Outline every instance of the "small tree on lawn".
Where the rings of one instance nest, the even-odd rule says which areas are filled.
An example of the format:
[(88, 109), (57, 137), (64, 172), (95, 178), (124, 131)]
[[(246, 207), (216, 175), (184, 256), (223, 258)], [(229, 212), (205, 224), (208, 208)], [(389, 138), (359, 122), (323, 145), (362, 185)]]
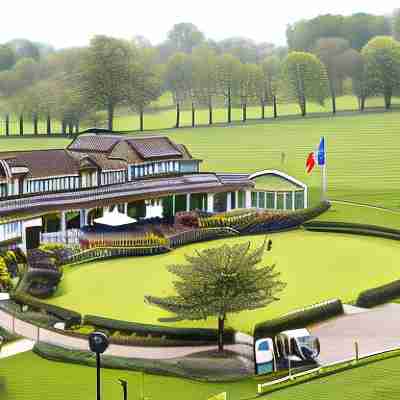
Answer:
[(174, 282), (176, 295), (163, 298), (146, 296), (148, 302), (177, 315), (173, 318), (161, 319), (165, 321), (194, 320), (206, 319), (212, 317), (218, 317), (218, 350), (223, 351), (224, 324), (228, 314), (265, 307), (272, 302), (279, 300), (276, 296), (287, 285), (279, 279), (280, 273), (275, 270), (275, 265), (269, 266), (259, 266), (265, 252), (270, 250), (272, 242), (265, 240), (262, 245), (253, 250), (250, 242), (241, 243), (233, 245), (226, 244), (222, 246), (201, 251), (192, 256), (186, 255), (186, 264), (170, 265), (167, 269), (180, 279)]

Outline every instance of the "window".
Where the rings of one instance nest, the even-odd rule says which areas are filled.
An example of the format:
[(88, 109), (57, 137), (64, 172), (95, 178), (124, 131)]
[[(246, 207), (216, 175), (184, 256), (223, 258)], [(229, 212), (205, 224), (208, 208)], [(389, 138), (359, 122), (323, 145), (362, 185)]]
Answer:
[(257, 208), (257, 197), (258, 193), (256, 192), (251, 192), (251, 205), (253, 208)]
[(174, 170), (175, 172), (179, 172), (180, 168), (179, 166), (179, 162), (177, 161), (175, 161), (174, 164)]
[(157, 174), (159, 173), (159, 163), (155, 163), (154, 166), (154, 173)]
[(303, 209), (305, 204), (304, 203), (304, 192), (300, 191), (296, 191), (298, 192), (295, 192), (295, 209)]
[(259, 192), (258, 195), (259, 195), (258, 202), (258, 208), (266, 208), (265, 201), (266, 196), (265, 192)]
[(284, 193), (277, 193), (277, 207), (275, 208), (280, 209), (284, 209)]
[(288, 192), (284, 195), (286, 195), (286, 209), (291, 210), (293, 207), (293, 194), (292, 192)]

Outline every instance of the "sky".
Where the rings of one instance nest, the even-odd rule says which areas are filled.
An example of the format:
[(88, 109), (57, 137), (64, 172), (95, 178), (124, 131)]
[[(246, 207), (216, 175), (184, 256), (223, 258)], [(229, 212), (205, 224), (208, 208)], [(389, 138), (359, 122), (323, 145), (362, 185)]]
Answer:
[(287, 25), (301, 19), (307, 19), (326, 13), (347, 15), (357, 12), (365, 12), (382, 15), (391, 13), (393, 9), (400, 6), (397, 0), (372, 1), (368, 0), (338, 0), (334, 2), (317, 0), (249, 0), (245, 1), (237, 0), (107, 0), (1, 0), (0, 44), (16, 37), (52, 44), (56, 48), (87, 45), (92, 37), (97, 34), (102, 34), (129, 39), (137, 35), (143, 35), (154, 44), (162, 42), (173, 24), (183, 22), (192, 22), (211, 39), (219, 40), (233, 36), (244, 36), (259, 42), (271, 42), (277, 45), (286, 45), (285, 31)]

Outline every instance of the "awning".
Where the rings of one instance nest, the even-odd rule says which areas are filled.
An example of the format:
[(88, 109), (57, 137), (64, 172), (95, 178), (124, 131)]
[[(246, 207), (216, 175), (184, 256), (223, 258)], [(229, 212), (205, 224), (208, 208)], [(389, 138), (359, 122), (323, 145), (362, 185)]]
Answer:
[(137, 220), (128, 216), (128, 215), (121, 213), (118, 211), (118, 207), (115, 207), (113, 211), (111, 212), (106, 212), (103, 217), (95, 219), (94, 222), (98, 224), (106, 225), (111, 226), (119, 226), (131, 224), (137, 222)]

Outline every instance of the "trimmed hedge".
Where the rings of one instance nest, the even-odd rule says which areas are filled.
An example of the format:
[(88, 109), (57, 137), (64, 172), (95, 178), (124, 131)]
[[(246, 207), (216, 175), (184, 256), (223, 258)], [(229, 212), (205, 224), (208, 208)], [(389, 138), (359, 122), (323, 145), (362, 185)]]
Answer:
[[(184, 378), (202, 381), (218, 382), (219, 381), (227, 382), (240, 380), (249, 375), (242, 372), (236, 373), (229, 369), (223, 368), (224, 359), (221, 359), (219, 372), (217, 375), (215, 364), (219, 362), (219, 359), (215, 357), (209, 357), (210, 362), (207, 364), (211, 366), (209, 369), (203, 362), (199, 364), (201, 368), (197, 367), (195, 363), (179, 362), (183, 359), (174, 360), (127, 358), (106, 355), (102, 355), (102, 366), (105, 368), (132, 371), (144, 372), (148, 374)], [(96, 367), (96, 357), (94, 353), (68, 349), (39, 342), (35, 344), (33, 351), (39, 356), (52, 361), (71, 363), (93, 367)]]
[(395, 281), (381, 286), (366, 290), (360, 293), (356, 301), (356, 306), (364, 308), (370, 308), (390, 301), (396, 299), (400, 297), (400, 279)]
[[(217, 335), (218, 331), (215, 329), (189, 328), (178, 328), (146, 324), (110, 319), (102, 317), (90, 315), (86, 315), (84, 318), (84, 325), (92, 325), (102, 329), (121, 331), (132, 333), (142, 336), (152, 335), (160, 337), (164, 336), (166, 339), (196, 342), (213, 342), (217, 341)], [(234, 343), (234, 331), (229, 329), (225, 331), (224, 337), (225, 343)]]
[(383, 227), (372, 225), (341, 222), (329, 221), (312, 221), (304, 224), (305, 229), (312, 231), (317, 231), (332, 232), (353, 234), (378, 237), (389, 239), (400, 240), (400, 230)]
[(314, 323), (320, 322), (333, 317), (344, 313), (343, 306), (341, 300), (336, 299), (308, 307), (302, 310), (295, 311), (284, 316), (257, 324), (254, 330), (254, 339), (256, 340), (261, 337), (273, 337), (279, 333), (286, 330), (302, 328)]
[(284, 211), (279, 212), (275, 211), (269, 211), (267, 210), (258, 214), (254, 222), (250, 224), (243, 229), (240, 229), (240, 233), (245, 234), (255, 234), (272, 232), (296, 228), (297, 227), (327, 211), (331, 206), (328, 201), (324, 201), (312, 208), (290, 212)]
[(70, 326), (77, 325), (81, 324), (82, 320), (82, 316), (78, 313), (58, 306), (43, 303), (39, 301), (33, 297), (27, 294), (18, 292), (11, 294), (11, 299), (18, 304), (22, 305), (26, 305), (30, 308), (36, 311), (40, 311), (60, 319), (65, 323), (66, 328), (69, 328)]

